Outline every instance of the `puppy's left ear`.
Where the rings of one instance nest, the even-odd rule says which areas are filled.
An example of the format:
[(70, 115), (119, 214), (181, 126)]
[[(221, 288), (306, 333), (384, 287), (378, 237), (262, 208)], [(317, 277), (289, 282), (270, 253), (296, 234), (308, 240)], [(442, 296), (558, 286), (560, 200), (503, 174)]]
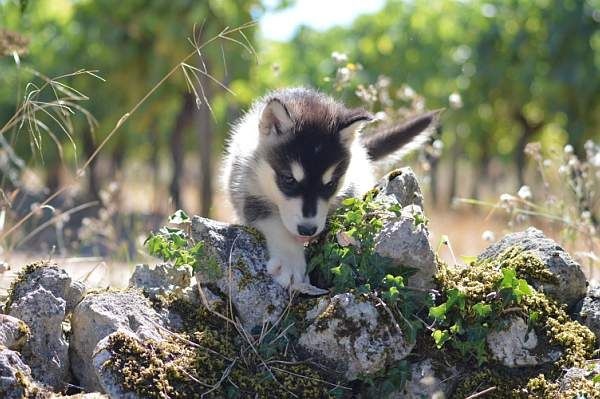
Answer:
[(293, 121), (287, 108), (278, 98), (271, 98), (265, 106), (261, 114), (259, 122), (259, 130), (262, 137), (269, 137), (271, 138), (288, 133), (293, 128)]
[(354, 111), (341, 123), (339, 133), (341, 142), (345, 145), (349, 146), (353, 141), (355, 137), (357, 132), (366, 124), (373, 120), (373, 116), (368, 112), (361, 109), (359, 109)]

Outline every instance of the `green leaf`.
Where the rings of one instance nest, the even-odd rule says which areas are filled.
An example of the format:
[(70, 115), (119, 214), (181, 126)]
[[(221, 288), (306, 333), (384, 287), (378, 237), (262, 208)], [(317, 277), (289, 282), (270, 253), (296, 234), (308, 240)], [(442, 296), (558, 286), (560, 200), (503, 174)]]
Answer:
[(444, 343), (450, 340), (450, 335), (447, 330), (443, 330), (435, 329), (432, 334), (432, 338), (433, 338), (437, 348), (440, 349), (443, 347)]
[(442, 303), (442, 304), (438, 306), (430, 307), (429, 312), (429, 316), (439, 321), (443, 321), (445, 318), (447, 310), (447, 303)]
[(342, 205), (346, 206), (347, 207), (354, 205), (358, 200), (359, 199), (353, 198), (347, 198), (342, 201)]
[(174, 224), (182, 224), (191, 223), (191, 221), (188, 215), (182, 210), (177, 210), (174, 214), (169, 217), (168, 222)]
[(473, 304), (473, 309), (479, 317), (485, 317), (489, 315), (492, 311), (492, 309), (491, 305), (482, 303), (478, 303), (474, 305)]

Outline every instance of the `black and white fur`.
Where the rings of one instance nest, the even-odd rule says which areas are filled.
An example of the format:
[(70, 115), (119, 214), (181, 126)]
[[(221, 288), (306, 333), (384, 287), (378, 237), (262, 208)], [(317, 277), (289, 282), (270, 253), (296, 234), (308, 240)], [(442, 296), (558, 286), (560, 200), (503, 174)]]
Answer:
[(363, 109), (350, 109), (330, 97), (312, 90), (299, 88), (276, 91), (257, 101), (233, 129), (228, 145), (223, 170), (223, 183), (239, 221), (255, 227), (265, 235), (270, 258), (267, 267), (268, 272), (284, 287), (292, 287), (305, 292), (319, 292), (311, 286), (306, 275), (304, 244), (319, 235), (324, 229), (328, 213), (337, 206), (342, 198), (363, 194), (374, 185), (373, 161), (391, 153), (408, 143), (434, 121), (437, 114), (430, 113), (405, 125), (393, 127), (362, 139), (356, 139), (357, 134), (365, 123), (371, 121), (371, 115)]

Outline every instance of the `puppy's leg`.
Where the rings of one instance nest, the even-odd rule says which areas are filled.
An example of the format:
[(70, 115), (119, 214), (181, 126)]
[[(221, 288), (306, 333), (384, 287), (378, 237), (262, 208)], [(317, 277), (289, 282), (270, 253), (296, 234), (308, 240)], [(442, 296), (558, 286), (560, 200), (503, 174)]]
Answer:
[(300, 283), (305, 281), (306, 269), (306, 264), (303, 245), (295, 240), (283, 225), (278, 216), (274, 215), (254, 222), (254, 226), (264, 234), (266, 240), (270, 258), (267, 264), (267, 270), (279, 284), (285, 287), (289, 287), (294, 283)]

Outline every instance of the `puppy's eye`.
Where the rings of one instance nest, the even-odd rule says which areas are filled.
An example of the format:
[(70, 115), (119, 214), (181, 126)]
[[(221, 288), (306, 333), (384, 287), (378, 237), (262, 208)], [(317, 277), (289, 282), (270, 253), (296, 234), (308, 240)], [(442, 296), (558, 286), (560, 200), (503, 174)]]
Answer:
[(285, 174), (280, 174), (279, 176), (280, 180), (284, 185), (288, 186), (292, 186), (296, 185), (297, 181), (296, 180), (293, 176)]
[(333, 180), (329, 182), (324, 185), (326, 188), (330, 189), (335, 187), (336, 185), (335, 180), (334, 182)]

